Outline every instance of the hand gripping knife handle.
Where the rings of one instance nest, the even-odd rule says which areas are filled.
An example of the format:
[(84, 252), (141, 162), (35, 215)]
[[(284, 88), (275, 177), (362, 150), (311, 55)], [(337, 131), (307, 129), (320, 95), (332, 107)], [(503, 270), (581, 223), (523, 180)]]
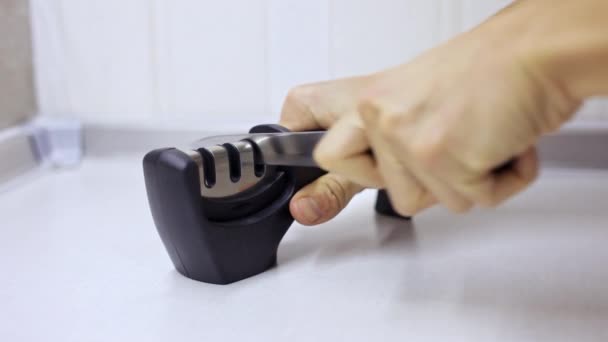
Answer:
[[(206, 197), (201, 195), (202, 181), (199, 166), (189, 154), (174, 148), (153, 150), (144, 157), (144, 173), (149, 203), (156, 228), (173, 263), (178, 272), (191, 279), (214, 284), (229, 284), (263, 272), (275, 265), (279, 243), (294, 220), (289, 211), (289, 201), (299, 189), (324, 174), (321, 169), (309, 167), (279, 167), (272, 173), (272, 177), (267, 177), (251, 188), (226, 197)], [(377, 212), (395, 216), (386, 194), (380, 191), (376, 205)], [(277, 125), (261, 125), (253, 128), (250, 133), (288, 132), (285, 128)]]

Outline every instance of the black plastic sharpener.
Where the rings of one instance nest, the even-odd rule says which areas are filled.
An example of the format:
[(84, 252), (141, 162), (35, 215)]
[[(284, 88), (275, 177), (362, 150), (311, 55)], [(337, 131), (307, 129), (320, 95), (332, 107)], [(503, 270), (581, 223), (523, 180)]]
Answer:
[[(229, 284), (261, 273), (276, 265), (279, 244), (294, 220), (289, 211), (289, 201), (299, 189), (324, 174), (321, 169), (309, 167), (277, 167), (270, 177), (266, 177), (253, 186), (235, 194), (223, 197), (206, 197), (201, 194), (201, 189), (212, 184), (200, 184), (206, 182), (201, 176), (201, 168), (192, 155), (176, 148), (164, 148), (148, 152), (143, 161), (146, 188), (152, 215), (160, 237), (177, 271), (188, 278), (212, 284)], [(375, 208), (381, 214), (400, 217), (393, 209), (384, 191), (379, 191)], [(249, 133), (289, 132), (279, 125), (261, 125), (253, 128)], [(201, 160), (208, 164), (214, 161), (201, 150)], [(265, 165), (259, 165), (259, 158), (254, 158), (256, 171)], [(232, 164), (238, 162), (238, 155), (230, 158)]]

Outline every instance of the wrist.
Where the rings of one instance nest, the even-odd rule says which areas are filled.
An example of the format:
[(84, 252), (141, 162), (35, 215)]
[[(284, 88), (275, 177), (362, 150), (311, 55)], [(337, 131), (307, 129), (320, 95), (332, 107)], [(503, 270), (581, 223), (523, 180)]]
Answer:
[[(539, 121), (538, 127), (543, 134), (557, 129), (574, 114), (584, 99), (589, 96), (581, 85), (585, 84), (583, 76), (580, 72), (567, 72), (571, 70), (578, 71), (578, 62), (567, 57), (579, 53), (580, 49), (577, 44), (573, 44), (569, 26), (554, 20), (562, 15), (563, 7), (553, 11), (549, 9), (552, 3), (542, 0), (535, 1), (519, 1), (499, 13), (471, 32), (470, 37), (481, 42), (480, 53), (492, 56), (490, 62), (505, 72), (504, 77), (522, 80), (518, 90), (528, 95), (531, 111), (537, 114)], [(564, 64), (570, 65), (569, 70)]]

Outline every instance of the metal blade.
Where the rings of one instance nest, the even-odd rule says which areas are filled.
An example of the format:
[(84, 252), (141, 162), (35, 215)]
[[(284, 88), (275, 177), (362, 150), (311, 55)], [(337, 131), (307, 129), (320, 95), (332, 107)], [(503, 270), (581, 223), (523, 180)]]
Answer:
[(318, 167), (313, 158), (313, 153), (314, 149), (325, 133), (324, 131), (317, 131), (315, 132), (302, 132), (275, 134), (264, 136), (257, 136), (249, 139), (257, 145), (262, 153), (265, 164), (270, 165), (305, 166), (306, 167)]
[(190, 147), (194, 149), (206, 148), (227, 143), (232, 143), (245, 140), (252, 142), (258, 147), (263, 159), (265, 165), (277, 165), (292, 166), (317, 167), (312, 156), (314, 148), (324, 135), (325, 131), (316, 131), (312, 132), (299, 132), (246, 134), (215, 136), (204, 138), (193, 143)]
[(226, 143), (230, 143), (245, 140), (250, 136), (261, 135), (267, 135), (265, 134), (233, 134), (231, 135), (222, 135), (206, 137), (198, 140), (191, 143), (189, 147), (192, 149), (208, 148), (213, 146), (222, 145)]

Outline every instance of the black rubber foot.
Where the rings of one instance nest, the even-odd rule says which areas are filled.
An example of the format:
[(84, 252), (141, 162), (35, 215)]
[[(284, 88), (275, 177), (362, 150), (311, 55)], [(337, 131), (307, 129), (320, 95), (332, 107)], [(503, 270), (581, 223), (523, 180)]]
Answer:
[(396, 212), (391, 203), (387, 193), (385, 190), (379, 190), (377, 196), (375, 207), (376, 212), (380, 214), (397, 218), (406, 219), (411, 219), (411, 217), (403, 216)]

